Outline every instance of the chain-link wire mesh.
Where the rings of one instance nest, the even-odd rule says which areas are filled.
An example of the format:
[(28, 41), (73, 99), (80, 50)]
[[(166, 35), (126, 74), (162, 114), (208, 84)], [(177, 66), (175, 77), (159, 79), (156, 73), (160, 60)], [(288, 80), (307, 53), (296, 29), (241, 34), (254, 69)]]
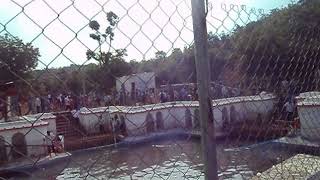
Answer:
[[(196, 76), (206, 71), (196, 68), (195, 47), (193, 23), (208, 30), (207, 41), (201, 42), (207, 44), (210, 73), (208, 77), (211, 83), (208, 91), (212, 105), (212, 113), (208, 116), (214, 123), (214, 139), (208, 139), (216, 146), (218, 177), (223, 179), (317, 179), (320, 161), (318, 154), (319, 144), (318, 121), (319, 71), (318, 54), (319, 50), (318, 33), (319, 1), (281, 1), (236, 5), (222, 1), (205, 1), (206, 26), (200, 22), (193, 22), (192, 9), (191, 0), (124, 1), (116, 0), (64, 0), (56, 2), (52, 0), (32, 0), (28, 1), (4, 0), (0, 9), (0, 99), (1, 103), (0, 134), (0, 178), (47, 179), (205, 179), (205, 162), (203, 154), (208, 144), (200, 144), (204, 122), (200, 119), (199, 98), (203, 94), (197, 89), (204, 81)], [(256, 6), (263, 8), (249, 8)]]

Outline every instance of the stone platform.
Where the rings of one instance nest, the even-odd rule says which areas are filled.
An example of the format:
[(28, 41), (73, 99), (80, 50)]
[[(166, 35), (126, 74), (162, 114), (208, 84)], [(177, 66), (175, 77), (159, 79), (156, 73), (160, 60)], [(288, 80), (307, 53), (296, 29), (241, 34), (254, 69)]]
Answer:
[(251, 178), (254, 180), (273, 179), (290, 179), (288, 180), (295, 179), (301, 179), (316, 180), (320, 179), (320, 143), (318, 142), (308, 140), (304, 138), (298, 133), (291, 136), (284, 137), (268, 142), (274, 145), (278, 148), (284, 148), (289, 151), (294, 152), (298, 154), (280, 163), (261, 173), (258, 173), (255, 177)]
[(303, 154), (305, 154), (320, 155), (320, 143), (318, 142), (308, 140), (304, 138), (299, 134), (296, 134), (298, 135), (288, 137), (284, 137), (271, 141), (274, 143), (284, 147), (289, 150), (292, 151)]
[(303, 154), (298, 154), (280, 163), (261, 173), (258, 173), (254, 178), (253, 176), (252, 180), (265, 180), (269, 179), (278, 180), (287, 179), (285, 180), (304, 179), (313, 179), (320, 169), (320, 157), (316, 156), (309, 155)]

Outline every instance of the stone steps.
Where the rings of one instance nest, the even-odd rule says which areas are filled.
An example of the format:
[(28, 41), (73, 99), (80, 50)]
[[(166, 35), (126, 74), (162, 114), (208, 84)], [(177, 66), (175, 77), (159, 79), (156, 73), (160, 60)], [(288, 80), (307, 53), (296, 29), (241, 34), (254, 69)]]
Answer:
[(56, 124), (57, 134), (61, 134), (62, 135), (66, 138), (67, 137), (79, 137), (86, 136), (86, 132), (72, 115), (71, 112), (61, 112), (56, 114)]
[(64, 142), (65, 150), (69, 151), (74, 150), (84, 149), (88, 148), (101, 146), (110, 144), (114, 143), (114, 140), (112, 135), (110, 134), (104, 134), (100, 135), (91, 136), (83, 137), (67, 137)]

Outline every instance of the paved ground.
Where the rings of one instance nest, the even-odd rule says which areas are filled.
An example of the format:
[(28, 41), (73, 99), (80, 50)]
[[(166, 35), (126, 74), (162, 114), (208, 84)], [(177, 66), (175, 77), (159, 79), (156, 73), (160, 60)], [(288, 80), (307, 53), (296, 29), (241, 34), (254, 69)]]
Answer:
[(302, 154), (298, 154), (284, 161), (261, 173), (258, 173), (254, 178), (253, 176), (252, 180), (265, 180), (269, 179), (280, 180), (284, 179), (288, 180), (305, 179), (313, 178), (317, 174), (320, 169), (320, 158), (319, 156), (315, 156)]

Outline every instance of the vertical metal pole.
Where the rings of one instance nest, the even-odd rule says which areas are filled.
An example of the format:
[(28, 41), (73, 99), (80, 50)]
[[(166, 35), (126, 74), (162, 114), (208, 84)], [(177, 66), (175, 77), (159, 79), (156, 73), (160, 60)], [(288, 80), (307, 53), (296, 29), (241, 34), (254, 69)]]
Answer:
[(199, 98), (199, 104), (201, 124), (201, 142), (203, 154), (205, 177), (206, 180), (213, 180), (218, 179), (217, 157), (215, 135), (213, 117), (212, 106), (212, 102), (209, 96), (210, 84), (210, 66), (208, 58), (207, 34), (206, 19), (206, 15), (205, 0), (191, 0), (192, 6), (193, 30), (194, 32), (195, 58), (197, 77), (198, 88)]
[(82, 90), (84, 96), (86, 93), (86, 87), (85, 78), (83, 74), (81, 78), (82, 78)]

